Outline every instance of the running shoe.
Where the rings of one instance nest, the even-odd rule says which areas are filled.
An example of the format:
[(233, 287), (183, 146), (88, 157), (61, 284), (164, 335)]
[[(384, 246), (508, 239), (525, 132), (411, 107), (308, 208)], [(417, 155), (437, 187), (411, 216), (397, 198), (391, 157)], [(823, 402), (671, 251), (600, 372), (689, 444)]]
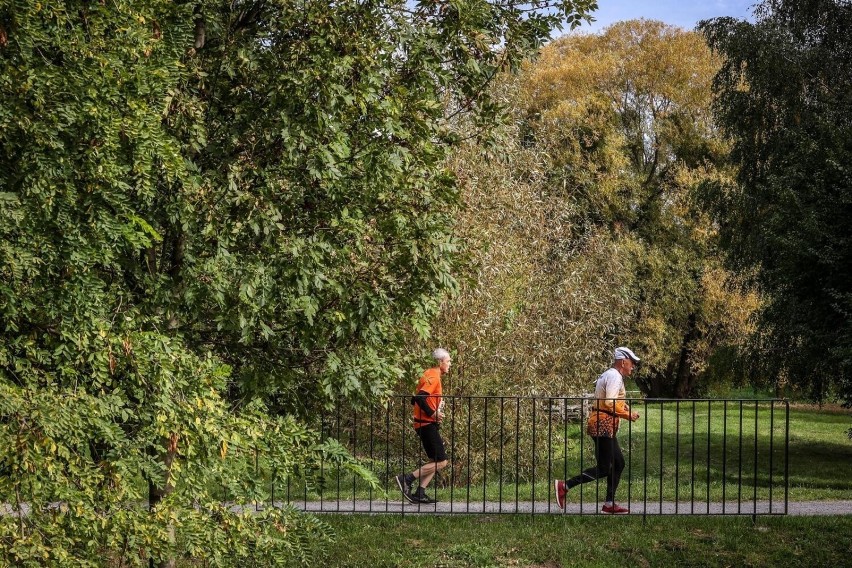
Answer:
[(604, 505), (602, 508), (602, 513), (611, 514), (624, 514), (629, 513), (629, 509), (619, 506), (616, 503), (611, 505)]
[(411, 503), (414, 503), (415, 501), (411, 494), (412, 484), (415, 478), (410, 474), (401, 474), (394, 477), (405, 499)]
[(422, 504), (430, 504), (438, 502), (427, 495), (422, 487), (418, 487), (417, 491), (411, 496), (412, 502), (416, 502)]
[(563, 480), (555, 480), (556, 501), (559, 508), (564, 510), (565, 506), (565, 498), (567, 491), (567, 486)]

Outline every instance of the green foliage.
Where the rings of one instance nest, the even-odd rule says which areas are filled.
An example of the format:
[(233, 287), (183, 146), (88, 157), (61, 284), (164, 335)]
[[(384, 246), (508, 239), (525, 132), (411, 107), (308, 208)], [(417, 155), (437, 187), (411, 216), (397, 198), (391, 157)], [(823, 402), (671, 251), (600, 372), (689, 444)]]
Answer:
[[(539, 147), (526, 149), (522, 142), (522, 131), (517, 124), (503, 128), (498, 149), (483, 152), (481, 147), (469, 147), (457, 153), (451, 162), (464, 188), (465, 209), (456, 228), (471, 255), (473, 270), (470, 277), (462, 280), (459, 296), (446, 302), (434, 328), (442, 343), (455, 349), (455, 366), (443, 382), (453, 394), (506, 394), (519, 395), (541, 393), (585, 392), (591, 375), (601, 370), (597, 354), (605, 351), (616, 329), (627, 324), (631, 309), (631, 278), (616, 286), (617, 267), (609, 261), (617, 250), (606, 232), (594, 230), (578, 235), (577, 217), (583, 214), (575, 201), (567, 197), (563, 186), (550, 184), (548, 174), (554, 168), (551, 154)], [(516, 89), (511, 86), (506, 97), (518, 96)]]
[[(0, 555), (14, 565), (101, 565), (104, 553), (120, 565), (144, 566), (149, 558), (202, 557), (215, 565), (226, 565), (241, 559), (283, 564), (313, 554), (330, 533), (315, 521), (289, 511), (272, 510), (260, 515), (230, 511), (210, 491), (225, 486), (233, 503), (246, 503), (258, 496), (260, 488), (251, 482), (250, 458), (256, 450), (272, 458), (283, 480), (300, 471), (318, 470), (320, 459), (329, 459), (324, 445), (313, 432), (290, 418), (270, 418), (259, 404), (233, 415), (221, 398), (228, 370), (208, 359), (192, 357), (175, 342), (153, 334), (140, 333), (101, 341), (104, 352), (119, 346), (130, 351), (126, 365), (132, 366), (140, 381), (125, 380), (112, 387), (15, 385), (4, 382), (0, 391), (0, 413), (3, 417), (0, 490), (6, 508), (0, 520)], [(152, 480), (162, 480), (173, 489), (151, 513), (143, 506)], [(337, 452), (332, 458), (345, 463), (352, 459)]]
[(596, 5), (586, 0), (542, 2), (530, 12), (510, 2), (194, 1), (149, 0), (116, 2), (5, 0), (0, 1), (0, 373), (0, 504), (0, 558), (13, 565), (165, 564), (180, 556), (216, 565), (309, 562), (329, 533), (314, 521), (283, 510), (247, 516), (217, 505), (219, 487), (238, 505), (257, 497), (259, 482), (248, 463), (256, 450), (282, 480), (296, 475), (313, 484), (324, 459), (374, 480), (338, 446), (320, 442), (309, 422), (318, 409), (341, 396), (358, 405), (382, 397), (401, 374), (403, 338), (413, 331), (425, 338), (441, 297), (457, 289), (453, 273), (459, 261), (451, 220), (459, 198), (452, 175), (443, 165), (446, 153), (470, 124), (483, 137), (498, 118), (498, 103), (486, 88), (498, 70), (515, 68), (564, 19), (574, 26)]
[(741, 167), (737, 185), (719, 192), (715, 201), (726, 245), (739, 264), (759, 269), (758, 280), (772, 298), (762, 318), (766, 337), (755, 354), (780, 384), (787, 381), (821, 400), (836, 395), (852, 403), (852, 294), (847, 268), (852, 265), (850, 238), (852, 232), (849, 165), (852, 152), (849, 118), (852, 107), (850, 80), (852, 9), (847, 3), (828, 0), (772, 1), (759, 4), (756, 24), (721, 18), (702, 23), (702, 29), (712, 48), (727, 58), (715, 80), (717, 118), (734, 140), (734, 158)]

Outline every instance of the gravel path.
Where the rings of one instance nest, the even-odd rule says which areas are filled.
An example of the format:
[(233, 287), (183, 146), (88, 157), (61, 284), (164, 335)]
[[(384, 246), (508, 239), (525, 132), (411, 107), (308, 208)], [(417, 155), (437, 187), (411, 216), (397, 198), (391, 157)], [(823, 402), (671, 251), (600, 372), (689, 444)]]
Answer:
[[(593, 502), (579, 503), (568, 503), (564, 512), (559, 510), (554, 502), (538, 501), (502, 502), (441, 502), (427, 505), (396, 501), (374, 500), (326, 501), (291, 502), (291, 506), (297, 509), (316, 513), (369, 514), (429, 514), (433, 515), (462, 514), (483, 514), (592, 515), (601, 514), (599, 507)], [(852, 500), (814, 501), (790, 501), (786, 506), (782, 501), (729, 501), (725, 503), (717, 502), (650, 502), (635, 501), (629, 504), (630, 514), (637, 515), (762, 515), (825, 516), (852, 515)], [(246, 506), (231, 506), (232, 511), (260, 511), (269, 506), (268, 503)], [(0, 516), (18, 516), (15, 508), (9, 504), (0, 504)], [(30, 514), (29, 504), (22, 504), (24, 516)], [(287, 503), (275, 501), (275, 507), (283, 507)]]
[[(496, 502), (459, 502), (427, 504), (413, 504), (396, 501), (378, 501), (356, 500), (355, 501), (295, 502), (290, 504), (299, 509), (314, 512), (393, 514), (497, 514), (501, 513), (538, 514), (600, 514), (599, 506), (592, 502), (580, 504), (568, 503), (565, 512), (560, 511), (554, 502), (536, 501), (502, 503)], [(702, 502), (650, 502), (634, 501), (629, 506), (631, 514), (664, 515), (776, 515), (814, 516), (823, 515), (852, 515), (852, 500), (834, 501), (809, 501), (789, 502), (785, 511), (785, 502), (781, 501), (735, 501), (706, 503)]]

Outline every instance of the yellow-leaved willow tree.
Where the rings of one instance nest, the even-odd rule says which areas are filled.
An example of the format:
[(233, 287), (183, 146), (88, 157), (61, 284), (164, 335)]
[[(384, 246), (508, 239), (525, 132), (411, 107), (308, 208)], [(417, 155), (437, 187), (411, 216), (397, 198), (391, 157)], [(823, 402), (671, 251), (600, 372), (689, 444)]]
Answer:
[(686, 397), (702, 391), (710, 366), (717, 377), (732, 369), (753, 331), (753, 317), (761, 297), (745, 285), (745, 278), (726, 269), (717, 244), (717, 228), (704, 210), (704, 197), (732, 181), (728, 146), (711, 120), (711, 80), (719, 64), (698, 34), (653, 21), (639, 20), (615, 24), (600, 34), (570, 35), (550, 43), (519, 77), (500, 83), (499, 94), (513, 110), (499, 141), (487, 149), (471, 145), (453, 161), (466, 205), (456, 230), (472, 256), (471, 271), (458, 296), (445, 304), (435, 330), (444, 343), (457, 348), (457, 371), (467, 392), (581, 394), (608, 362), (612, 348), (620, 344), (630, 345), (643, 359), (642, 371), (635, 375), (638, 386), (648, 395)]

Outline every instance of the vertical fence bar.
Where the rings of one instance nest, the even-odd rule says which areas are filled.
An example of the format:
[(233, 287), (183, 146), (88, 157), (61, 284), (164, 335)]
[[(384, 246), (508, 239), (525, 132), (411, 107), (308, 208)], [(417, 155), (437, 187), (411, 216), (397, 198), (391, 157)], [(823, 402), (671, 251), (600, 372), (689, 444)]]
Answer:
[(472, 401), (472, 397), (468, 397), (467, 428), (467, 473), (466, 496), (466, 512), (470, 513), (470, 497), (471, 475), (471, 470), (470, 466), (471, 462), (471, 427)]
[(741, 514), (742, 496), (742, 477), (743, 455), (743, 401), (739, 400), (739, 434), (738, 438), (739, 442), (738, 447), (738, 498), (737, 496), (738, 503), (737, 508), (738, 514)]
[(696, 403), (693, 399), (692, 404), (692, 420), (691, 443), (691, 480), (690, 503), (690, 513), (694, 514), (695, 477), (695, 436), (696, 414)]
[[(566, 397), (562, 399), (563, 401), (563, 474), (562, 476), (563, 482), (567, 482), (568, 449), (568, 398)], [(563, 503), (565, 506), (562, 512), (564, 513), (567, 509), (567, 504)]]
[[(400, 429), (401, 446), (400, 465), (401, 465), (400, 469), (403, 474), (406, 472), (405, 461), (405, 445), (406, 435), (405, 437), (406, 425), (405, 408), (404, 399), (400, 399), (401, 410)], [(400, 511), (403, 517), (405, 514), (405, 507), (407, 501), (404, 496), (400, 500), (401, 504)], [(419, 477), (417, 480), (419, 485)]]
[(774, 453), (774, 401), (770, 401), (770, 429), (769, 452), (769, 513), (772, 514), (773, 504), (773, 471), (774, 459), (773, 461)]
[(789, 498), (789, 441), (790, 419), (790, 412), (789, 401), (785, 399), (785, 430), (784, 473), (784, 493), (785, 497), (784, 512), (785, 516), (788, 512)]
[(756, 520), (757, 505), (758, 470), (758, 440), (759, 434), (758, 417), (759, 413), (758, 406), (758, 401), (755, 401), (755, 418), (754, 441), (754, 452), (753, 475), (753, 512), (752, 516), (753, 520)]
[[(455, 456), (455, 450), (456, 446), (455, 437), (456, 395), (450, 398), (451, 406), (451, 413), (452, 419), (450, 423), (451, 432), (450, 441), (450, 445), (453, 459)], [(455, 476), (455, 463), (451, 463), (450, 470), (450, 512), (454, 513), (454, 498)]]
[(743, 494), (743, 402), (741, 399), (740, 404), (740, 423), (739, 448), (737, 451), (739, 452), (739, 462), (738, 464), (739, 470), (737, 474), (737, 514), (742, 514)]
[[(374, 420), (375, 406), (371, 404), (370, 408), (369, 431), (370, 431), (369, 438), (369, 447), (370, 465), (371, 471), (375, 471), (374, 448), (375, 429)], [(373, 489), (371, 485), (368, 489), (368, 501), (369, 503), (368, 508), (369, 512), (372, 512), (373, 498)]]
[(708, 399), (707, 404), (708, 411), (707, 416), (707, 450), (706, 473), (706, 512), (710, 514), (711, 486), (711, 428), (711, 401)]
[[(436, 468), (434, 475), (433, 492), (434, 497), (433, 508), (437, 513), (439, 497), (439, 492), (441, 481), (444, 474), (437, 470), (437, 462), (435, 462)], [(436, 419), (438, 418), (437, 414), (437, 410), (443, 401), (443, 395), (434, 397), (436, 402)], [(443, 440), (440, 430), (443, 425), (443, 418), (435, 424), (438, 431), (438, 437)], [(426, 456), (427, 464), (430, 457)], [(449, 465), (449, 460), (447, 460), (447, 464)], [(445, 455), (446, 453), (446, 446), (445, 449)], [(422, 444), (421, 446), (421, 452), (422, 450)]]
[(488, 467), (487, 469), (488, 440), (487, 435), (488, 413), (488, 404), (489, 398), (484, 396), (483, 403), (484, 407), (483, 430), (483, 481), (482, 494), (483, 500), (482, 504), (483, 512), (485, 512), (487, 500), (486, 492), (487, 486), (487, 475)]
[[(387, 488), (390, 483), (390, 435), (391, 425), (390, 418), (393, 411), (393, 406), (395, 397), (391, 397), (388, 402), (389, 407), (387, 409), (385, 413), (385, 485)], [(389, 512), (389, 490), (385, 490), (385, 512)]]
[(648, 427), (649, 421), (647, 400), (646, 402), (646, 408), (644, 424), (644, 428), (643, 443), (644, 447), (643, 454), (643, 523), (647, 516), (647, 505), (648, 489), (647, 485), (648, 477)]
[[(318, 490), (319, 490), (320, 511), (324, 510), (324, 482), (325, 478), (324, 467), (324, 457), (320, 457), (320, 473)], [(320, 437), (323, 442), (326, 440), (325, 427), (325, 412), (324, 408), (321, 412), (321, 428)], [(305, 505), (307, 509), (307, 483), (305, 483)]]
[[(353, 408), (352, 440), (352, 455), (357, 458), (358, 454), (357, 426), (358, 414)], [(352, 487), (353, 491), (352, 495), (353, 507), (353, 511), (356, 511), (357, 479), (355, 472), (352, 473)]]
[[(596, 511), (601, 512), (596, 508), (600, 503), (600, 478), (597, 478), (595, 482), (595, 491)], [(598, 436), (595, 446), (596, 462), (598, 453), (597, 448), (599, 447), (598, 444), (603, 443), (603, 439)], [(600, 419), (600, 409), (597, 409), (597, 418)]]
[[(419, 471), (421, 471), (421, 480), (422, 478), (422, 468), (424, 464), (422, 454), (422, 443), (419, 439), (419, 430), (414, 429), (418, 435), (414, 437), (419, 440), (414, 442), (414, 448), (411, 450), (416, 453), (415, 463), (414, 467)], [(418, 500), (417, 503), (417, 510), (419, 513), (423, 504)], [(427, 407), (429, 402), (431, 399), (431, 395), (426, 395)], [(412, 427), (418, 423), (413, 422), (413, 415), (412, 417)], [(433, 473), (433, 480), (435, 477)], [(420, 486), (419, 480), (418, 483)]]
[[(341, 485), (341, 474), (340, 463), (337, 464), (336, 483), (337, 498), (336, 501), (336, 510), (340, 511)], [(339, 443), (341, 437), (341, 428), (340, 403), (338, 402), (336, 406), (336, 438)]]
[(503, 471), (504, 427), (504, 402), (505, 396), (500, 396), (500, 416), (499, 437), (500, 441), (499, 456), (499, 470), (498, 493), (499, 497), (498, 502), (498, 512), (502, 513), (503, 489)]
[(552, 469), (552, 414), (553, 416), (552, 407), (553, 399), (549, 397), (547, 400), (548, 402), (547, 410), (548, 420), (548, 458), (547, 462), (548, 466), (547, 473), (547, 512), (551, 512), (551, 493), (552, 477), (551, 473)]
[[(632, 419), (627, 422), (628, 434), (628, 442), (627, 446), (628, 452), (628, 486), (627, 491), (628, 493), (627, 498), (628, 510), (632, 510), (632, 453), (633, 455), (632, 446), (632, 427), (633, 421)], [(631, 398), (629, 405), (629, 411), (631, 415), (635, 412), (633, 401)]]
[(722, 463), (722, 514), (726, 514), (727, 484), (727, 437), (728, 429), (727, 425), (728, 413), (728, 400), (725, 400), (723, 404), (723, 427), (722, 450), (722, 454), (723, 458)]
[(516, 409), (515, 416), (516, 420), (515, 429), (515, 511), (517, 514), (519, 507), (519, 491), (520, 479), (519, 460), (520, 412), (520, 399), (516, 397)]
[(532, 448), (531, 471), (531, 514), (535, 514), (535, 507), (536, 461), (536, 410), (535, 399), (531, 398), (532, 410)]
[[(585, 436), (584, 427), (587, 420), (585, 416), (586, 407), (585, 402), (585, 396), (581, 403), (580, 437), (580, 450), (579, 469), (581, 473), (584, 469), (585, 453)], [(580, 514), (584, 512), (584, 484), (579, 485), (580, 501)]]
[[(615, 449), (618, 445), (618, 439), (614, 428), (613, 435), (609, 440), (611, 456), (615, 457)], [(605, 498), (605, 502), (610, 501), (608, 498), (610, 489), (609, 487), (610, 483), (608, 475), (607, 480)], [(609, 473), (612, 477), (614, 482), (615, 472), (615, 464), (613, 459)], [(613, 488), (613, 493), (611, 502), (613, 506), (616, 504), (614, 486)], [(614, 400), (612, 408), (615, 409), (615, 402)]]
[(659, 479), (659, 512), (662, 513), (663, 509), (663, 490), (664, 468), (664, 431), (665, 433), (664, 424), (664, 402), (660, 401), (660, 437), (659, 441), (660, 445), (660, 456)]
[(675, 441), (675, 493), (674, 491), (675, 499), (675, 514), (679, 513), (679, 484), (680, 462), (680, 400), (677, 400), (675, 409), (676, 415), (676, 425), (675, 432), (676, 436)]

